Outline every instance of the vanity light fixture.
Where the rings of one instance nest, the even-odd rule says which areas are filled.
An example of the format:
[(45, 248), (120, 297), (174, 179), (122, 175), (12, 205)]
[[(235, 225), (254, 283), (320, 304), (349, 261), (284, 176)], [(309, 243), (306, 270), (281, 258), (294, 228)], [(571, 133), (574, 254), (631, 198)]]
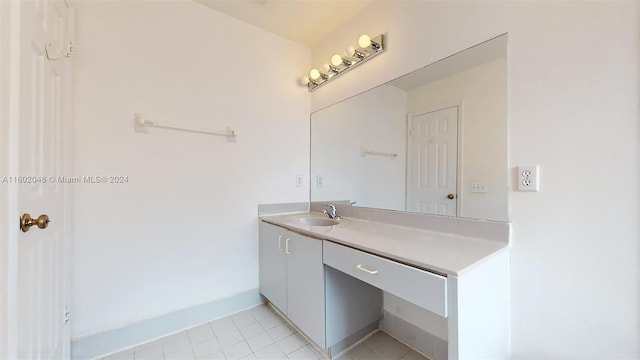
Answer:
[(357, 50), (352, 46), (348, 46), (345, 52), (345, 54), (350, 57), (355, 57), (360, 60), (362, 60), (366, 58), (366, 56), (364, 53)]
[(309, 91), (312, 91), (328, 82), (330, 80), (379, 54), (385, 50), (385, 38), (384, 34), (380, 34), (372, 39), (369, 35), (364, 34), (359, 37), (358, 42), (359, 47), (349, 46), (346, 50), (344, 55), (336, 54), (331, 57), (331, 61), (322, 65), (321, 71), (315, 68), (310, 71), (309, 76), (304, 76), (301, 80), (301, 84), (307, 86)]
[(371, 44), (371, 40), (369, 36), (366, 34), (364, 34), (359, 37), (358, 43), (361, 48), (366, 48), (370, 46)]
[(335, 67), (340, 67), (338, 66), (347, 67), (353, 65), (353, 61), (346, 59), (340, 55), (336, 54), (332, 56), (331, 61), (332, 65)]
[(361, 35), (358, 42), (360, 47), (367, 50), (370, 49), (375, 51), (376, 50), (380, 49), (381, 45), (381, 43), (380, 42), (372, 41), (370, 37), (366, 34), (362, 34), (364, 35)]
[(322, 68), (323, 71), (328, 74), (332, 74), (334, 75), (339, 73), (340, 71), (335, 67), (327, 63), (324, 63), (321, 68)]

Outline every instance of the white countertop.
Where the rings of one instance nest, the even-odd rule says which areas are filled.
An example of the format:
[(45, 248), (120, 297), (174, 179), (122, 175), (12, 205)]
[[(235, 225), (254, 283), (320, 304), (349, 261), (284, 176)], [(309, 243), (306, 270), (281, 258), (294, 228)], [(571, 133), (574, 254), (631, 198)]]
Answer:
[(340, 224), (335, 226), (311, 226), (303, 224), (296, 219), (307, 216), (327, 217), (318, 213), (296, 213), (294, 214), (264, 215), (259, 217), (264, 221), (276, 225), (281, 226), (300, 233), (346, 245), (370, 253), (418, 267), (448, 275), (459, 276), (491, 256), (507, 249), (509, 244), (470, 237), (375, 222), (352, 218), (343, 218)]

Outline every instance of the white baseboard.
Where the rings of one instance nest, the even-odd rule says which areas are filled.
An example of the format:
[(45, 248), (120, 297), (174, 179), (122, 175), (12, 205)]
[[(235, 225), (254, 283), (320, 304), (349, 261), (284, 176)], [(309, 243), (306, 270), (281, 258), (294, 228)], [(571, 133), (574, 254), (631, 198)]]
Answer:
[(180, 310), (123, 327), (73, 339), (71, 343), (71, 359), (91, 359), (115, 353), (186, 329), (262, 304), (264, 301), (257, 288), (230, 297)]

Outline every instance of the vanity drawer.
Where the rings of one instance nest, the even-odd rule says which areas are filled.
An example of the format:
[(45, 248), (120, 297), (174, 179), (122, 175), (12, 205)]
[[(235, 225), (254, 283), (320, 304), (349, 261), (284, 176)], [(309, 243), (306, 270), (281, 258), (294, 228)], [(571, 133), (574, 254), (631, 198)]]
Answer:
[(324, 240), (323, 245), (323, 262), (327, 265), (422, 307), (443, 317), (447, 317), (447, 278), (442, 276), (351, 248)]

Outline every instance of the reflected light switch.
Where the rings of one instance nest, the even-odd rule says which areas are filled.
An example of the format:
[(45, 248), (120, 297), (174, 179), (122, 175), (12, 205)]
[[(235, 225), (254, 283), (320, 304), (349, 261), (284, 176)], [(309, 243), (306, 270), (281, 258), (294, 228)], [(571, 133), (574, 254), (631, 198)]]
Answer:
[(487, 185), (483, 183), (472, 183), (471, 186), (471, 193), (487, 193)]

